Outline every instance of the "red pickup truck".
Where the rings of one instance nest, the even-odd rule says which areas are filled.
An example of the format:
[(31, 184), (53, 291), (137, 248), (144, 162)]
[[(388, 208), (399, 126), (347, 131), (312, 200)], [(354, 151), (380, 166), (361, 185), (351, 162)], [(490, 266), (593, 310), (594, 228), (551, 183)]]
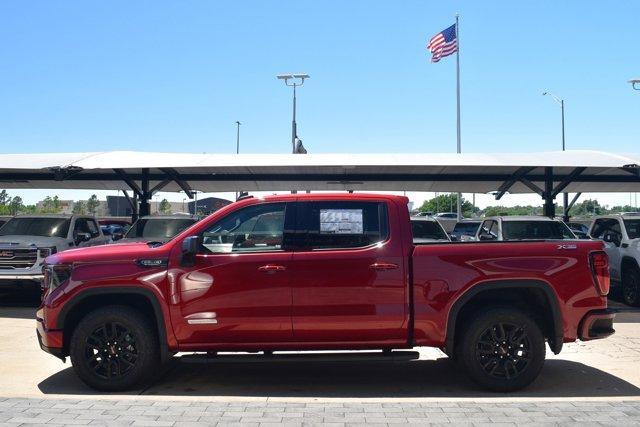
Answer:
[(102, 390), (125, 390), (151, 377), (159, 365), (178, 352), (230, 352), (339, 350), (390, 350), (425, 346), (438, 347), (459, 363), (477, 383), (492, 390), (509, 391), (525, 387), (539, 375), (545, 358), (545, 340), (556, 354), (566, 342), (603, 338), (613, 333), (613, 313), (606, 308), (609, 285), (608, 260), (600, 241), (486, 242), (414, 245), (406, 197), (368, 194), (299, 194), (245, 199), (223, 208), (165, 243), (135, 243), (67, 250), (48, 257), (44, 266), (43, 301), (37, 313), (37, 335), (42, 349), (62, 359), (69, 355), (77, 375), (90, 386)]

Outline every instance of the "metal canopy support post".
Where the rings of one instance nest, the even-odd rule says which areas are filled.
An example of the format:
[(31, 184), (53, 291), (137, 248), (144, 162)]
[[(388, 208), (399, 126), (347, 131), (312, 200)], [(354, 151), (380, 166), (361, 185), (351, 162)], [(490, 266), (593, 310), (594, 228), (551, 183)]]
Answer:
[(152, 195), (149, 189), (149, 169), (145, 167), (142, 171), (141, 187), (142, 190), (140, 200), (140, 208), (139, 210), (140, 216), (145, 216), (150, 215), (150, 207), (149, 200), (151, 199)]
[(544, 201), (543, 211), (543, 215), (551, 218), (555, 218), (555, 211), (554, 198), (555, 198), (553, 186), (553, 167), (544, 167), (545, 176), (543, 197)]
[[(182, 179), (176, 170), (172, 168), (161, 168), (162, 172), (169, 176), (170, 180), (174, 181), (185, 193), (189, 199), (194, 199), (194, 191), (186, 181)], [(209, 175), (209, 179), (211, 179), (211, 175)]]
[(134, 191), (133, 199), (131, 198), (126, 190), (122, 190), (123, 193), (132, 210), (132, 223), (136, 221), (138, 219), (138, 215), (137, 196), (135, 192)]
[(565, 215), (568, 215), (569, 210), (573, 207), (575, 203), (581, 195), (582, 193), (578, 192), (580, 193), (576, 193), (574, 197), (573, 197), (571, 201), (568, 205)]

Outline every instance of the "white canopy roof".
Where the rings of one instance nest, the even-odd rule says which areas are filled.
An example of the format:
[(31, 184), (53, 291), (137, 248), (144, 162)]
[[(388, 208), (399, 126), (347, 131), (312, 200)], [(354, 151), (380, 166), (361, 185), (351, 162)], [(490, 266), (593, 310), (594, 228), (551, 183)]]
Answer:
[(100, 189), (104, 190), (131, 189), (130, 182), (140, 183), (145, 176), (149, 179), (149, 189), (161, 187), (163, 191), (181, 191), (187, 188), (208, 192), (228, 191), (321, 190), (374, 190), (453, 191), (484, 193), (497, 190), (509, 180), (515, 181), (507, 188), (510, 193), (532, 192), (531, 184), (544, 189), (545, 168), (552, 168), (554, 185), (570, 181), (562, 191), (575, 192), (625, 192), (640, 191), (640, 155), (625, 155), (594, 151), (581, 151), (483, 154), (475, 153), (452, 154), (446, 153), (352, 154), (212, 154), (113, 151), (109, 152), (77, 153), (0, 154), (0, 188)]

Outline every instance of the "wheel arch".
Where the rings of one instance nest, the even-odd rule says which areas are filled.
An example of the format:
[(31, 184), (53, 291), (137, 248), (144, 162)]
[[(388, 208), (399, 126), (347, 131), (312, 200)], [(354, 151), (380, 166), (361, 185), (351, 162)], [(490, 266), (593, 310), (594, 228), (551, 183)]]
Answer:
[(621, 263), (622, 269), (629, 266), (637, 268), (640, 268), (639, 264), (637, 259), (631, 256), (627, 255), (626, 255), (622, 257)]
[(552, 351), (556, 354), (560, 353), (563, 345), (563, 320), (557, 296), (552, 287), (545, 281), (533, 279), (506, 279), (481, 282), (473, 285), (454, 302), (448, 314), (445, 343), (446, 354), (453, 355), (456, 338), (459, 332), (458, 320), (467, 312), (474, 313), (480, 308), (473, 309), (473, 302), (478, 300), (484, 294), (494, 293), (499, 290), (507, 290), (512, 294), (519, 292), (524, 294), (532, 292), (544, 295), (544, 302), (548, 304), (551, 314), (551, 320), (550, 331), (543, 331), (550, 339), (549, 345)]
[[(160, 346), (160, 357), (163, 361), (167, 359), (170, 353), (168, 345), (165, 318), (159, 301), (155, 294), (149, 289), (130, 286), (109, 286), (111, 287), (89, 289), (83, 290), (67, 301), (60, 311), (53, 328), (64, 330), (64, 354), (68, 354), (68, 345), (71, 337), (71, 333), (81, 319), (88, 311), (83, 312), (83, 308), (89, 310), (108, 305), (120, 305), (129, 306), (145, 313), (153, 315)], [(135, 302), (147, 304), (147, 306), (140, 306)], [(67, 327), (71, 328), (67, 333)]]

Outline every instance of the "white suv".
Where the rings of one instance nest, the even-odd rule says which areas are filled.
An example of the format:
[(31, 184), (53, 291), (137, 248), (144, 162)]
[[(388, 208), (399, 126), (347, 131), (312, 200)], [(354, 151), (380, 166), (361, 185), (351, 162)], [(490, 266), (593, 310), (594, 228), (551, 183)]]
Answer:
[(576, 237), (566, 224), (559, 220), (541, 216), (499, 216), (485, 218), (476, 233), (475, 240), (480, 241), (500, 241), (523, 240), (557, 240), (576, 239)]
[(605, 250), (609, 258), (612, 285), (617, 285), (621, 287), (621, 294), (626, 304), (640, 307), (640, 213), (624, 213), (597, 217), (590, 226), (589, 233), (590, 238), (604, 240)]

